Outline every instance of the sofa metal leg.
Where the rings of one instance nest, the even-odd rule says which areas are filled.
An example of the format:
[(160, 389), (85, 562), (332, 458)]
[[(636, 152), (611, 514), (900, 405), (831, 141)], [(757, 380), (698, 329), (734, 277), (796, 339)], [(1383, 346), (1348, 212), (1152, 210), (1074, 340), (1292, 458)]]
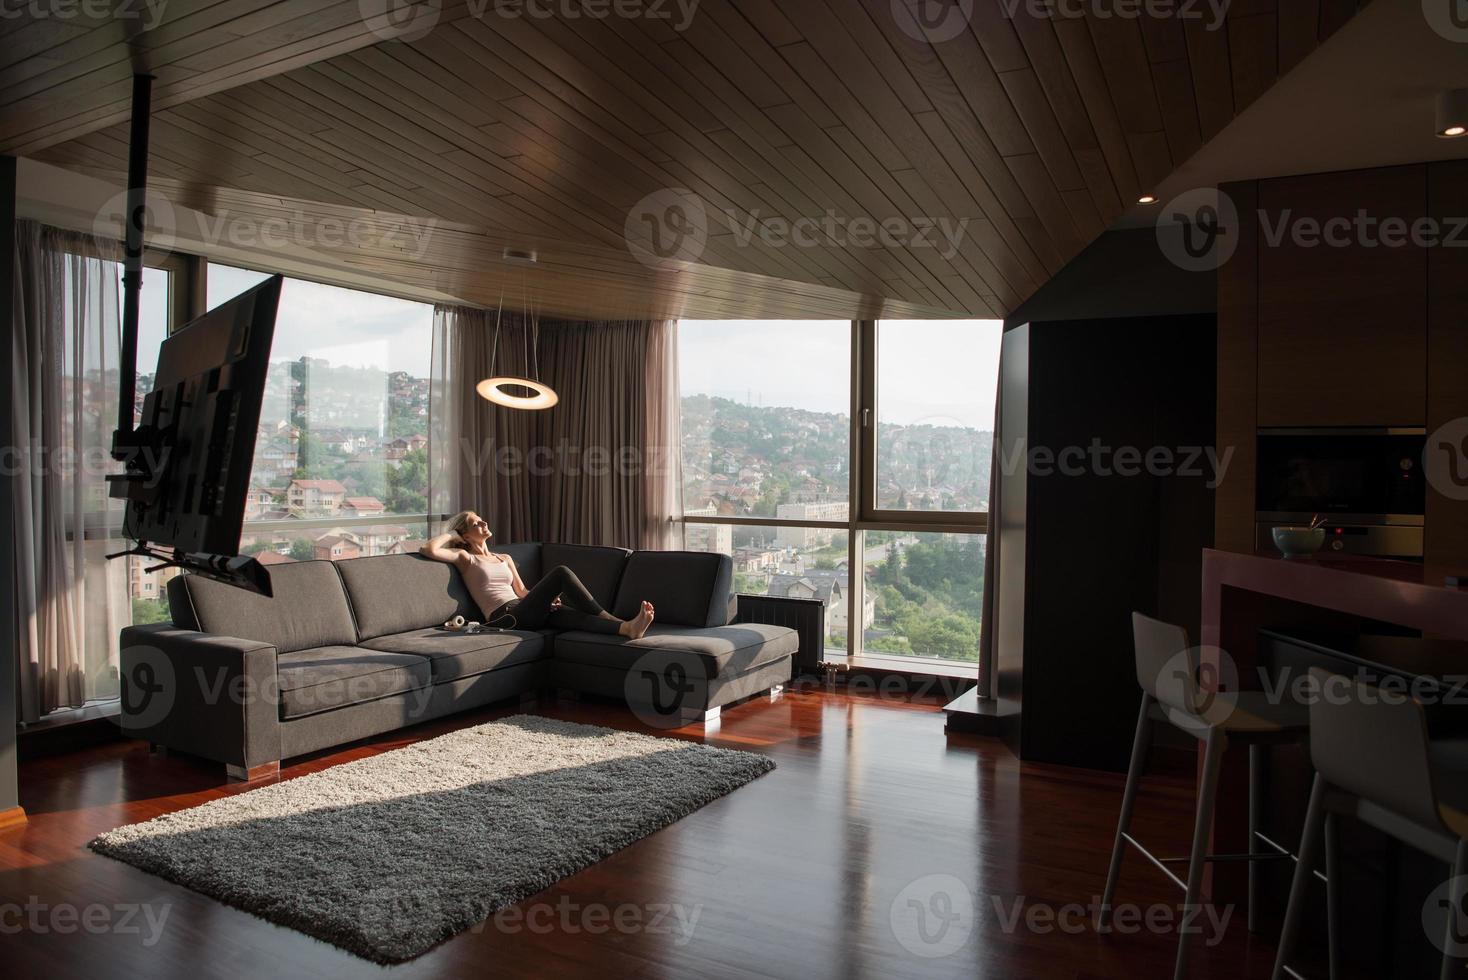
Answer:
[(772, 701), (779, 699), (784, 693), (786, 686), (785, 684), (779, 684), (772, 686), (769, 690), (769, 699)]
[(702, 723), (706, 724), (719, 720), (721, 713), (721, 707), (714, 707), (706, 709), (685, 708), (680, 711), (680, 720), (683, 725)]
[(248, 768), (231, 764), (226, 764), (227, 775), (231, 780), (247, 782), (267, 777), (279, 775), (280, 767), (279, 761), (275, 761)]
[(149, 751), (150, 755), (165, 756), (169, 753), (167, 747), (155, 742), (149, 742)]

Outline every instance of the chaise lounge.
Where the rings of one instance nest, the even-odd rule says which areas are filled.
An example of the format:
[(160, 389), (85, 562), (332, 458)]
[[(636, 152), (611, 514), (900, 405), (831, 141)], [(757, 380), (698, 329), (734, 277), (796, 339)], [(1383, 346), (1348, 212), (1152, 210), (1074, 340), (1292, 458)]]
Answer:
[(223, 762), (233, 778), (250, 779), (276, 770), (285, 759), (494, 702), (551, 688), (624, 698), (643, 721), (667, 727), (715, 718), (723, 705), (766, 691), (776, 692), (789, 680), (800, 639), (793, 628), (733, 620), (731, 558), (718, 554), (530, 543), (494, 549), (512, 555), (527, 582), (559, 564), (571, 567), (603, 606), (624, 619), (646, 598), (657, 608), (657, 622), (642, 639), (578, 632), (504, 630), (461, 635), (440, 627), (455, 616), (483, 619), (455, 567), (411, 554), (285, 564), (272, 568), (273, 598), (248, 593), (195, 575), (178, 576), (167, 587), (172, 622), (125, 628), (121, 638), (123, 731), (162, 747)]

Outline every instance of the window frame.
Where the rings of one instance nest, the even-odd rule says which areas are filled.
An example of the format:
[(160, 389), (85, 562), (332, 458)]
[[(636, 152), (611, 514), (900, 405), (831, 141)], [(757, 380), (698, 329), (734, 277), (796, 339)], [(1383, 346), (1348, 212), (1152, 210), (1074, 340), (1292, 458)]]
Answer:
[[(261, 533), (289, 530), (313, 530), (323, 528), (384, 525), (395, 522), (416, 523), (421, 520), (430, 534), (435, 526), (440, 526), (454, 515), (448, 514), (422, 513), (398, 514), (384, 512), (378, 515), (334, 518), (322, 517), (291, 518), (282, 520), (260, 521), (243, 520), (242, 525), (242, 537), (252, 532)], [(188, 266), (189, 298), (195, 311), (192, 316), (201, 315), (208, 310), (208, 258), (187, 255), (193, 264)], [(425, 302), (420, 298), (413, 298), (391, 293), (368, 290), (356, 285), (348, 285), (283, 273), (269, 272), (236, 263), (228, 263), (220, 261), (219, 265), (267, 275), (281, 275), (286, 279), (295, 279), (395, 299), (406, 299), (418, 303)]]
[(876, 506), (877, 319), (860, 319), (851, 321), (850, 364), (849, 504), (847, 521), (796, 520), (757, 516), (679, 516), (679, 524), (820, 528), (847, 531), (848, 587), (845, 597), (848, 627), (845, 663), (852, 666), (877, 666), (890, 669), (897, 664), (915, 674), (930, 673), (984, 679), (978, 663), (979, 650), (972, 663), (918, 655), (866, 654), (864, 628), (849, 625), (862, 623), (867, 590), (864, 561), (852, 565), (850, 556), (865, 555), (865, 531), (919, 532), (984, 535), (989, 548), (990, 515), (988, 511), (921, 511), (882, 509)]
[(856, 396), (852, 416), (858, 430), (853, 436), (853, 445), (859, 444), (857, 458), (853, 460), (852, 474), (860, 480), (852, 487), (852, 499), (856, 501), (857, 524), (864, 529), (928, 531), (956, 533), (987, 533), (989, 526), (989, 511), (935, 511), (899, 510), (879, 507), (877, 503), (878, 464), (877, 425), (879, 401), (877, 340), (878, 320), (863, 320), (854, 322), (853, 337), (855, 383), (852, 391)]

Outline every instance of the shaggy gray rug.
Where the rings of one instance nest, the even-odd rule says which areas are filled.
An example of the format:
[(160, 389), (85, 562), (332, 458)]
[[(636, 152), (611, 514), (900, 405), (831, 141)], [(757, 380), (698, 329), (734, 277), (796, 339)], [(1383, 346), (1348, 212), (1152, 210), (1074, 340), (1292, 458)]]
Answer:
[(775, 768), (774, 762), (758, 755), (521, 714), (111, 831), (90, 842), (93, 849), (275, 922), (307, 933), (379, 963), (400, 962), (617, 851)]

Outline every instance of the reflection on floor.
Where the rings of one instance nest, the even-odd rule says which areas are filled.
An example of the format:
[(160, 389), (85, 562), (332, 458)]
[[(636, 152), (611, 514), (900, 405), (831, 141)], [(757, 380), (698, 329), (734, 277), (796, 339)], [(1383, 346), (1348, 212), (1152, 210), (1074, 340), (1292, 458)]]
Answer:
[[(390, 972), (407, 976), (934, 978), (1134, 978), (1170, 972), (1175, 938), (1169, 930), (1098, 936), (1088, 907), (1101, 890), (1120, 792), (1120, 776), (1020, 763), (994, 740), (944, 733), (940, 698), (848, 695), (816, 688), (730, 708), (709, 732), (695, 725), (667, 736), (768, 753), (778, 770)], [(150, 756), (141, 743), (121, 742), (24, 764), (21, 802), (32, 819), (25, 830), (0, 835), (0, 908), (6, 911), (5, 959), (24, 975), (142, 975), (193, 980), (216, 976), (342, 977), (377, 969), (349, 954), (85, 850), (85, 842), (100, 831), (251, 788), (219, 784), (218, 766), (179, 756)], [(1194, 977), (1267, 977), (1273, 937), (1247, 937), (1241, 911), (1230, 918), (1222, 940), (1196, 954)], [(1191, 789), (1185, 777), (1151, 781), (1139, 802), (1138, 831), (1183, 854), (1191, 820)], [(305, 759), (283, 768), (283, 780), (520, 710), (511, 706), (478, 711)], [(1118, 898), (1143, 912), (1177, 900), (1166, 880), (1138, 860), (1127, 865)], [(629, 712), (611, 703), (541, 702), (536, 714), (644, 731)]]

